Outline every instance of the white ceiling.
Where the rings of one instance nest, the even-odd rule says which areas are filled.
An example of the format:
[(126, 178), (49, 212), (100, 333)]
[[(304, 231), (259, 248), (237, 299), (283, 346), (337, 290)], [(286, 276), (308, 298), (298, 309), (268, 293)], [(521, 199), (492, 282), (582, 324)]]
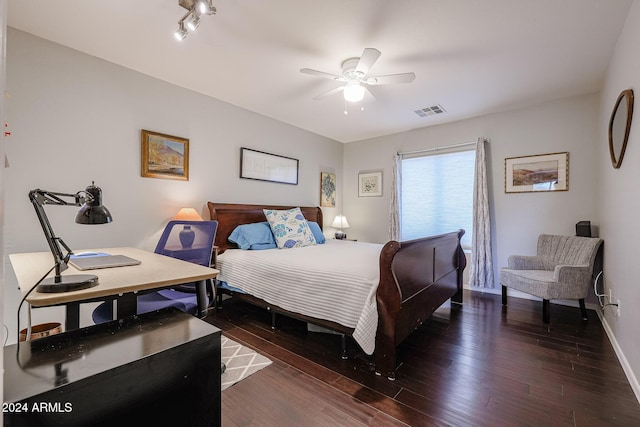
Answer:
[[(218, 14), (203, 17), (199, 29), (178, 43), (172, 35), (185, 11), (176, 0), (9, 0), (8, 25), (106, 60), (342, 142), (359, 140), (539, 103), (557, 98), (599, 91), (612, 52), (632, 0), (234, 0), (213, 0)], [(313, 97), (339, 85), (335, 82), (299, 73), (305, 67), (339, 74), (343, 60), (358, 56), (369, 46), (383, 52), (370, 73), (378, 75), (413, 72), (417, 75), (414, 83), (372, 87), (376, 100), (365, 103), (365, 111), (350, 106), (348, 116), (343, 113), (345, 103), (340, 93), (316, 102)], [(439, 116), (419, 117), (413, 111), (436, 104), (442, 105), (447, 112)]]

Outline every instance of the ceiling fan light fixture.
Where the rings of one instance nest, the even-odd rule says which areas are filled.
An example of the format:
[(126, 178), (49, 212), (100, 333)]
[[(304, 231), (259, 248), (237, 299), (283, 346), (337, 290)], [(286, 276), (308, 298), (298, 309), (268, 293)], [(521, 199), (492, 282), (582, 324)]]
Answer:
[[(349, 58), (342, 62), (342, 72), (340, 75), (312, 69), (308, 68), (301, 68), (299, 72), (344, 83), (344, 85), (330, 90), (312, 98), (318, 100), (342, 91), (345, 104), (344, 114), (348, 114), (347, 109), (347, 102), (352, 103), (357, 103), (363, 101), (366, 95), (368, 102), (375, 100), (375, 96), (369, 89), (369, 85), (384, 85), (398, 83), (410, 83), (416, 78), (414, 73), (405, 73), (374, 76), (369, 76), (369, 72), (381, 54), (379, 50), (372, 48), (365, 48), (360, 57)], [(364, 112), (364, 105), (359, 109)]]
[(344, 99), (349, 102), (359, 102), (363, 100), (365, 93), (365, 88), (358, 83), (359, 82), (353, 81), (355, 82), (349, 82), (344, 89), (343, 94), (344, 92)]

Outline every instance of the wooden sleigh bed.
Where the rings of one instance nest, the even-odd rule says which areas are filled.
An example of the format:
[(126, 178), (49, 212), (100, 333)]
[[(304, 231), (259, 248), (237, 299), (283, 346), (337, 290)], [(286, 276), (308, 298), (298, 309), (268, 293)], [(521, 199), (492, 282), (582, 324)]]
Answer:
[[(462, 304), (462, 274), (467, 262), (460, 244), (464, 229), (449, 233), (405, 242), (389, 241), (381, 249), (379, 259), (379, 283), (375, 294), (378, 316), (378, 322), (375, 338), (374, 360), (376, 373), (394, 379), (397, 366), (396, 348), (406, 337), (431, 316), (433, 312), (449, 299), (455, 303)], [(292, 206), (276, 206), (218, 203), (208, 202), (210, 218), (219, 222), (215, 242), (219, 255), (236, 246), (227, 240), (235, 228), (240, 225), (266, 221), (263, 209), (286, 210)], [(283, 309), (266, 301), (248, 294), (234, 293), (234, 298), (238, 298), (276, 313), (292, 317), (350, 336), (355, 330), (335, 322), (307, 316)], [(323, 227), (323, 215), (320, 207), (299, 207), (307, 221), (312, 221)]]

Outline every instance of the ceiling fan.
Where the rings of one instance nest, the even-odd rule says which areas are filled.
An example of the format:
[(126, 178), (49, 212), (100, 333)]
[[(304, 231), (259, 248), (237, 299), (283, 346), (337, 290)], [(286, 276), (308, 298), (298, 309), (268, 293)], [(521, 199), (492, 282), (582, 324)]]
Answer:
[(393, 84), (402, 83), (410, 83), (416, 78), (414, 73), (405, 73), (376, 76), (369, 76), (369, 71), (381, 54), (379, 50), (372, 48), (365, 48), (361, 57), (352, 58), (345, 60), (342, 64), (342, 75), (337, 75), (307, 68), (300, 69), (301, 73), (317, 76), (345, 83), (344, 85), (321, 94), (314, 97), (313, 100), (319, 100), (342, 91), (344, 95), (344, 99), (349, 102), (359, 102), (364, 98), (365, 92), (371, 93), (366, 86)]

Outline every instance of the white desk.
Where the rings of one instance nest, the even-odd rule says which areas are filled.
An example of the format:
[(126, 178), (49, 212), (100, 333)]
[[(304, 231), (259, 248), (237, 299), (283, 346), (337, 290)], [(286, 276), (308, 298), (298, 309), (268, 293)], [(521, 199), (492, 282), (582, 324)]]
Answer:
[[(66, 330), (77, 329), (79, 325), (79, 304), (83, 302), (117, 299), (117, 318), (136, 314), (136, 293), (157, 289), (170, 287), (175, 285), (194, 282), (198, 283), (197, 297), (200, 317), (206, 316), (206, 280), (215, 278), (219, 272), (215, 269), (130, 247), (79, 250), (75, 252), (105, 252), (113, 255), (122, 254), (141, 261), (140, 265), (80, 271), (71, 265), (61, 275), (82, 274), (96, 274), (99, 279), (99, 284), (91, 288), (76, 291), (57, 293), (42, 293), (34, 290), (25, 300), (33, 307), (42, 307), (58, 305), (66, 305)], [(51, 252), (11, 254), (9, 257), (23, 295), (53, 266), (54, 262)]]

